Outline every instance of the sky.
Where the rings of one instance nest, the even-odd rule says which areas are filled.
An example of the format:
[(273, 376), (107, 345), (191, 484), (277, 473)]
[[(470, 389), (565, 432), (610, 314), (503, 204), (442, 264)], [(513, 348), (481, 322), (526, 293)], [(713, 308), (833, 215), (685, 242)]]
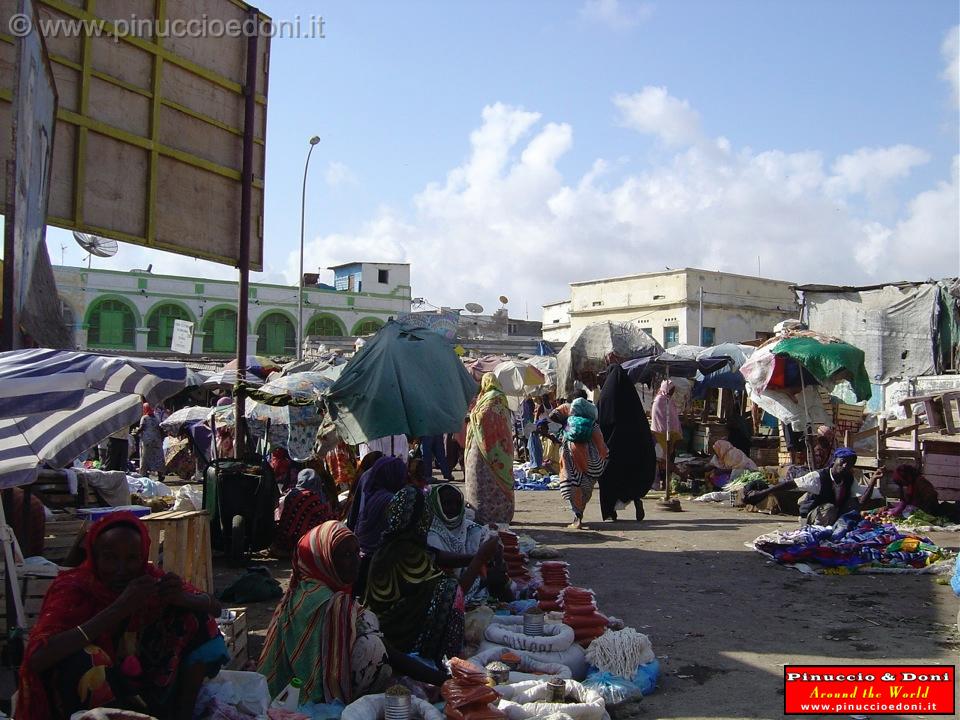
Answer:
[[(478, 302), (491, 311), (506, 294), (511, 316), (541, 319), (541, 304), (569, 297), (569, 282), (689, 266), (809, 283), (867, 284), (960, 275), (960, 101), (958, 55), (960, 11), (955, 0), (902, 1), (628, 0), (427, 1), (261, 0), (260, 9), (277, 20), (323, 16), (324, 38), (272, 40), (268, 111), (264, 270), (253, 281), (297, 283), (302, 175), (310, 136), (320, 135), (307, 180), (305, 268), (309, 271), (353, 260), (411, 262), (413, 295), (436, 307)], [(94, 266), (125, 270), (153, 265), (154, 273), (235, 278), (234, 268), (122, 244), (116, 258), (94, 260)], [(80, 264), (84, 255), (64, 230), (49, 229), (48, 247), (53, 263)]]

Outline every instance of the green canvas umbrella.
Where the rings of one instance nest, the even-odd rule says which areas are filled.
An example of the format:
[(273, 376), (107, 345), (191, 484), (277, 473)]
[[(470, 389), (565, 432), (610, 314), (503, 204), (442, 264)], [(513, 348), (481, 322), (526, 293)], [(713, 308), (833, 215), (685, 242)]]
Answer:
[(356, 444), (391, 435), (425, 436), (456, 432), (462, 428), (469, 404), (479, 389), (449, 343), (440, 335), (428, 329), (408, 327), (391, 321), (375, 335), (345, 366), (340, 377), (328, 391), (325, 402), (329, 414), (342, 438), (349, 443)]

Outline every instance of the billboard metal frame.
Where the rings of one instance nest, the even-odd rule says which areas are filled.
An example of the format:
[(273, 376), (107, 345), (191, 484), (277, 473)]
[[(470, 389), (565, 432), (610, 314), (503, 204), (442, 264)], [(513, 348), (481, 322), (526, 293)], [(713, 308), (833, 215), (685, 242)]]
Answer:
[[(50, 61), (71, 69), (81, 75), (79, 113), (63, 107), (58, 108), (57, 120), (75, 126), (77, 130), (76, 151), (73, 161), (74, 175), (72, 205), (73, 219), (48, 215), (48, 224), (144, 246), (236, 266), (240, 264), (240, 258), (193, 248), (188, 252), (180, 246), (156, 240), (158, 173), (158, 158), (165, 157), (236, 182), (239, 191), (242, 181), (242, 169), (234, 169), (162, 143), (159, 138), (161, 109), (165, 107), (242, 139), (245, 133), (243, 127), (235, 127), (163, 97), (161, 93), (162, 68), (164, 63), (170, 63), (236, 95), (245, 96), (245, 86), (179, 55), (164, 47), (157, 38), (150, 40), (130, 35), (120, 35), (119, 40), (152, 55), (151, 86), (148, 90), (93, 68), (92, 37), (87, 33), (82, 39), (81, 63), (51, 52)], [(143, 237), (96, 225), (84, 220), (84, 199), (88, 138), (90, 131), (148, 152), (148, 180), (146, 196), (146, 229)], [(149, 137), (142, 137), (89, 116), (89, 94), (91, 77), (138, 95), (150, 101)], [(92, 10), (96, 0), (85, 0), (83, 9), (62, 0), (39, 0), (39, 4), (50, 8), (75, 20), (102, 23), (104, 38), (115, 30), (115, 24), (96, 15)], [(250, 269), (262, 270), (262, 204), (259, 226), (252, 229), (261, 239), (257, 256), (250, 258)], [(256, 16), (260, 22), (270, 22), (268, 17), (240, 0), (225, 1)], [(155, 17), (160, 23), (166, 19), (166, 0), (155, 0)], [(255, 92), (254, 103), (266, 109), (267, 99), (263, 93)], [(0, 87), (0, 100), (12, 103), (12, 91)], [(0, 42), (15, 45), (15, 37), (0, 32)], [(254, 177), (252, 187), (263, 192), (264, 177)], [(265, 137), (255, 137), (253, 142), (265, 151)], [(267, 66), (258, 69), (266, 75)]]

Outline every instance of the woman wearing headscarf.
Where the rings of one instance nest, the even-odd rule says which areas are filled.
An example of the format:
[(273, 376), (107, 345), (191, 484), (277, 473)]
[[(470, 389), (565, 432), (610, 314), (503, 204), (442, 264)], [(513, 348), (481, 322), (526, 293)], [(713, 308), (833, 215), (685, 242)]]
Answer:
[(395, 495), (388, 508), (388, 527), (380, 547), (373, 556), (363, 604), (376, 614), (387, 642), (399, 652), (415, 654), (440, 666), (444, 656), (455, 657), (461, 652), (464, 633), (464, 600), (463, 587), (471, 587), (482, 567), (489, 560), (495, 546), (486, 542), (480, 547), (488, 549), (478, 553), (459, 580), (439, 570), (427, 546), (427, 535), (434, 517), (422, 492), (409, 485)]
[(466, 516), (465, 500), (461, 491), (454, 485), (436, 485), (431, 488), (426, 502), (434, 517), (426, 539), (428, 547), (434, 550), (437, 564), (444, 568), (450, 568), (455, 576), (460, 578), (479, 552), (488, 552), (482, 546), (488, 542), (495, 548), (494, 555), (487, 570), (485, 581), (478, 577), (470, 588), (463, 588), (470, 601), (485, 602), (491, 593), (501, 599), (514, 600), (509, 590), (509, 581), (498, 536), (494, 531), (475, 522)]
[[(673, 398), (676, 388), (675, 384), (671, 380), (667, 379), (662, 382), (652, 406), (651, 417), (651, 428), (657, 443), (661, 450), (664, 465), (667, 459), (672, 459), (676, 444), (682, 437), (682, 431), (679, 418), (679, 411)], [(665, 479), (664, 484), (670, 480)]]
[(467, 437), (465, 475), (466, 501), (477, 510), (476, 521), (482, 523), (511, 523), (514, 514), (513, 451), (512, 420), (506, 397), (493, 373), (486, 373), (482, 378), (479, 397), (471, 414)]
[(933, 516), (943, 515), (952, 516), (951, 508), (940, 502), (937, 490), (913, 465), (904, 464), (896, 467), (892, 478), (899, 490), (899, 502), (890, 509), (889, 514), (895, 517), (904, 516), (918, 510)]
[(142, 416), (137, 431), (140, 442), (140, 456), (139, 471), (141, 475), (145, 476), (152, 471), (157, 472), (158, 480), (162, 481), (165, 474), (163, 446), (163, 435), (158, 421), (150, 404), (145, 401), (142, 406)]
[(333, 483), (332, 478), (324, 478), (311, 468), (305, 468), (298, 474), (295, 486), (280, 501), (280, 514), (272, 550), (276, 557), (288, 557), (304, 534), (326, 521), (336, 519), (336, 514), (328, 492)]
[(598, 411), (595, 405), (585, 398), (577, 398), (569, 406), (570, 414), (565, 423), (561, 453), (560, 492), (563, 498), (568, 504), (574, 517), (571, 528), (585, 529), (582, 523), (584, 511), (592, 495), (594, 487), (606, 468), (608, 452), (599, 424), (597, 423)]
[(642, 402), (626, 371), (619, 365), (611, 365), (607, 370), (599, 398), (598, 415), (599, 425), (609, 452), (607, 465), (599, 481), (601, 510), (603, 519), (617, 520), (616, 503), (634, 502), (636, 521), (642, 520), (645, 515), (642, 500), (652, 486), (656, 471), (656, 456), (653, 438)]
[(165, 574), (148, 561), (150, 541), (146, 526), (130, 512), (116, 512), (93, 524), (85, 538), (86, 557), (81, 565), (58, 575), (47, 592), (36, 625), (31, 629), (21, 672), (16, 717), (20, 720), (41, 720), (70, 717), (73, 712), (116, 704), (160, 717), (191, 717), (203, 678), (214, 676), (229, 658), (215, 619), (222, 610), (214, 596), (200, 593), (171, 573)]
[(347, 524), (357, 536), (362, 554), (371, 555), (380, 544), (381, 538), (387, 526), (387, 508), (396, 493), (403, 488), (407, 481), (407, 465), (401, 459), (390, 456), (382, 456), (360, 478)]
[(354, 534), (342, 522), (328, 521), (310, 530), (299, 539), (293, 559), (293, 573), (287, 591), (276, 609), (268, 629), (258, 669), (266, 677), (271, 695), (276, 695), (295, 677), (302, 679), (301, 702), (331, 703), (337, 701), (347, 704), (363, 694), (382, 691), (392, 672), (376, 616), (354, 600), (350, 591), (359, 571), (359, 545)]

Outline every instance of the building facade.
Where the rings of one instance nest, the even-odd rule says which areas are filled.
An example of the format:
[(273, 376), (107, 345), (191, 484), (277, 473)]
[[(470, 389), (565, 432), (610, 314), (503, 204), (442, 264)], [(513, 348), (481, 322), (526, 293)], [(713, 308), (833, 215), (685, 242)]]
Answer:
[(563, 300), (543, 305), (542, 335), (544, 340), (553, 343), (565, 344), (569, 340), (571, 323), (570, 315), (571, 305), (571, 300)]
[[(679, 344), (703, 345), (708, 346), (725, 342), (740, 342), (771, 336), (773, 326), (782, 320), (799, 317), (799, 307), (791, 282), (690, 268), (571, 283), (571, 296), (565, 309), (563, 301), (544, 306), (544, 338), (549, 340), (565, 331), (571, 335), (584, 326), (597, 321), (635, 322), (666, 348)], [(703, 329), (700, 337), (701, 290), (702, 295)], [(564, 321), (564, 309), (569, 313), (568, 323)]]
[[(159, 275), (137, 270), (127, 272), (60, 266), (53, 268), (66, 324), (73, 330), (76, 349), (169, 353), (174, 323), (178, 319), (194, 323), (193, 355), (229, 356), (236, 353), (238, 282)], [(369, 263), (354, 263), (362, 279), (349, 291), (321, 285), (304, 286), (303, 319), (304, 336), (337, 337), (372, 335), (388, 320), (410, 310), (409, 265)], [(296, 356), (298, 299), (296, 287), (251, 282), (249, 299), (248, 348), (251, 353), (275, 356)], [(388, 283), (375, 282), (386, 276)]]

